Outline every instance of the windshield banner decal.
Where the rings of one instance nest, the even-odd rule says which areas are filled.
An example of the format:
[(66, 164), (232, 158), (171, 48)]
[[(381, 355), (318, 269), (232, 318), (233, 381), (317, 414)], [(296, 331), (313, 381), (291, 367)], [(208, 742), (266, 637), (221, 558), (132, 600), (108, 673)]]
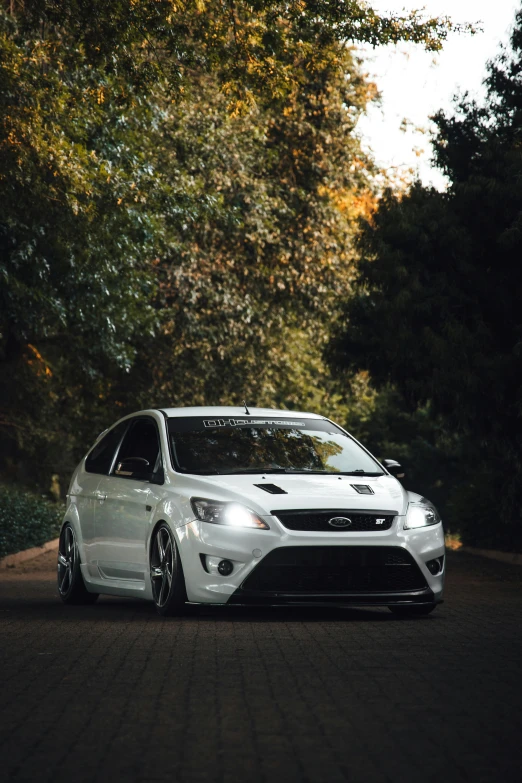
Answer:
[(244, 425), (255, 426), (280, 426), (301, 427), (306, 423), (302, 420), (298, 421), (294, 421), (270, 419), (203, 419), (203, 425), (206, 427), (223, 427), (228, 426), (232, 427)]

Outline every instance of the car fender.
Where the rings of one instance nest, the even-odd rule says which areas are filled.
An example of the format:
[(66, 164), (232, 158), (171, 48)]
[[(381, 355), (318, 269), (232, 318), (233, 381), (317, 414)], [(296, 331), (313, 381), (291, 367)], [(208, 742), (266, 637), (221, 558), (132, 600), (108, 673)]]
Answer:
[(161, 497), (155, 507), (152, 508), (148, 526), (145, 544), (148, 558), (150, 558), (150, 551), (153, 533), (160, 523), (165, 522), (169, 527), (180, 550), (180, 540), (183, 536), (182, 529), (192, 520), (187, 515), (180, 498), (175, 496), (169, 492), (165, 492), (163, 497)]
[(75, 503), (70, 503), (67, 508), (63, 518), (60, 530), (60, 538), (65, 524), (69, 523), (73, 527), (80, 556), (80, 562), (85, 564), (86, 560), (83, 538), (82, 537), (80, 521), (78, 510)]
[[(160, 501), (157, 505), (151, 512), (146, 538), (145, 545), (147, 557), (147, 563), (150, 563), (152, 540), (154, 532), (160, 524), (165, 523), (169, 528), (175, 541), (183, 570), (185, 571), (182, 541), (185, 536), (185, 530), (189, 521), (183, 513), (177, 498), (170, 495)], [(145, 598), (152, 600), (152, 587), (149, 567), (147, 566), (145, 573)]]
[(419, 494), (409, 490), (406, 491), (408, 502), (411, 503), (419, 503), (423, 500), (423, 496)]

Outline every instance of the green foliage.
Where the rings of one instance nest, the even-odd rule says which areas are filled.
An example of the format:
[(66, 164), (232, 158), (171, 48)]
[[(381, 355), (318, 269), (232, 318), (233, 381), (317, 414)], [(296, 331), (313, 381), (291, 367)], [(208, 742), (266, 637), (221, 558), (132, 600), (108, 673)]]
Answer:
[(378, 386), (394, 383), (412, 408), (429, 403), (431, 414), (451, 439), (458, 438), (459, 459), (450, 494), (453, 527), (460, 526), (467, 542), (516, 548), (522, 546), (522, 454), (519, 435), (522, 414), (521, 371), (522, 320), (521, 316), (522, 278), (519, 267), (522, 254), (522, 159), (520, 141), (522, 126), (522, 83), (519, 76), (522, 59), (522, 12), (518, 13), (511, 50), (489, 67), (487, 104), (482, 108), (466, 100), (460, 103), (456, 117), (437, 116), (436, 156), (451, 184), (445, 194), (416, 184), (404, 198), (388, 191), (360, 243), (363, 254), (355, 297), (347, 303), (344, 332), (336, 342), (337, 361), (356, 370), (367, 369)]
[(24, 32), (43, 25), (50, 25), (67, 31), (81, 46), (90, 64), (111, 73), (120, 72), (131, 83), (143, 89), (164, 75), (173, 83), (182, 83), (188, 69), (220, 71), (222, 83), (228, 92), (248, 104), (261, 92), (271, 95), (292, 88), (293, 53), (298, 45), (304, 56), (337, 42), (364, 42), (374, 46), (411, 40), (431, 51), (438, 51), (450, 30), (473, 30), (470, 25), (454, 25), (449, 18), (425, 18), (421, 12), (378, 14), (367, 3), (356, 0), (304, 0), (288, 3), (281, 0), (239, 0), (224, 3), (219, 0), (121, 0), (92, 0), (88, 2), (49, 0), (7, 0), (21, 21)]
[(419, 14), (380, 16), (362, 2), (250, 2), (118, 0), (112, 3), (42, 0), (12, 1), (0, 9), (0, 425), (0, 463), (11, 478), (47, 485), (49, 473), (66, 474), (100, 429), (124, 413), (146, 405), (236, 401), (246, 395), (252, 403), (322, 407), (343, 412), (349, 409), (342, 381), (330, 377), (320, 355), (340, 298), (348, 293), (356, 254), (352, 242), (357, 216), (372, 207), (372, 164), (363, 154), (354, 131), (359, 116), (375, 93), (348, 42), (384, 43), (411, 39), (435, 50), (452, 25), (446, 20), (423, 20)]
[(137, 310), (136, 294), (142, 281), (137, 271), (155, 228), (150, 214), (143, 212), (141, 193), (151, 187), (150, 163), (138, 152), (136, 130), (147, 130), (148, 111), (135, 103), (132, 120), (126, 120), (114, 99), (105, 106), (104, 94), (122, 87), (91, 68), (63, 31), (50, 32), (46, 37), (25, 38), (12, 20), (2, 14), (0, 93), (0, 199), (2, 206), (0, 230), (2, 346), (8, 356), (20, 351), (21, 345), (36, 341), (55, 344), (66, 336), (69, 341), (81, 334), (85, 357), (101, 355), (123, 363), (130, 357), (120, 335), (131, 333)]
[[(92, 68), (82, 50), (63, 28), (28, 29), (0, 11), (0, 327), (1, 395), (0, 426), (7, 436), (0, 450), (7, 463), (15, 462), (21, 478), (55, 472), (47, 464), (71, 455), (64, 446), (80, 398), (83, 404), (96, 394), (96, 385), (111, 366), (129, 367), (134, 357), (133, 336), (151, 331), (154, 315), (149, 301), (156, 283), (148, 272), (151, 250), (158, 245), (158, 224), (150, 193), (157, 194), (152, 166), (139, 145), (140, 134), (151, 129), (153, 111), (137, 94), (122, 103), (121, 94), (133, 92), (120, 78)], [(20, 449), (35, 458), (35, 469), (20, 469)]]
[(62, 507), (55, 504), (41, 496), (13, 487), (9, 487), (0, 485), (0, 557), (36, 546), (40, 546), (58, 536), (64, 511)]
[(257, 402), (280, 400), (294, 370), (289, 354), (295, 351), (296, 332), (306, 333), (308, 343), (320, 345), (337, 305), (338, 294), (348, 290), (354, 255), (352, 237), (359, 206), (357, 199), (370, 192), (370, 165), (352, 131), (372, 92), (351, 52), (336, 45), (311, 59), (294, 63), (294, 90), (283, 99), (261, 102), (248, 116), (229, 116), (226, 99), (211, 76), (192, 81), (188, 101), (171, 109), (165, 121), (165, 142), (157, 153), (175, 204), (184, 201), (181, 226), (177, 214), (169, 223), (170, 250), (158, 263), (160, 286), (157, 307), (164, 321), (151, 355), (145, 342), (143, 361), (135, 364), (138, 373), (146, 365), (162, 398), (182, 404), (236, 401), (244, 396)]

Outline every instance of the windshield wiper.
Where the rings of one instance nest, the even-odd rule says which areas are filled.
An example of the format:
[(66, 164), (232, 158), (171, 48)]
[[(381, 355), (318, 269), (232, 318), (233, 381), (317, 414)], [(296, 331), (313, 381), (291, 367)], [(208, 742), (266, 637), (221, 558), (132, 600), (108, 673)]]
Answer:
[(282, 473), (286, 473), (288, 469), (280, 468), (276, 468), (265, 470), (258, 468), (251, 469), (223, 470), (210, 469), (202, 471), (184, 470), (182, 472), (194, 475), (208, 476), (213, 475), (225, 475), (248, 474)]
[(380, 476), (385, 475), (384, 472), (370, 472), (360, 469), (352, 471), (344, 471), (340, 473), (340, 475), (355, 476), (377, 477)]
[(227, 471), (215, 471), (223, 475), (246, 474), (271, 474), (276, 473), (283, 474), (288, 472), (288, 469), (284, 468), (274, 468), (264, 469), (260, 468), (242, 469), (238, 468), (233, 470)]
[(307, 475), (360, 476), (375, 477), (385, 475), (383, 472), (368, 472), (361, 469), (352, 471), (335, 471), (308, 469), (304, 468), (300, 469), (296, 468), (270, 468), (266, 469), (258, 468), (240, 468), (226, 471), (212, 470), (201, 472), (190, 471), (196, 475), (228, 475), (255, 474), (259, 475), (264, 474), (296, 474)]
[(383, 475), (385, 474), (382, 472), (370, 472), (359, 469), (352, 471), (334, 471), (310, 469), (299, 469), (287, 468), (280, 471), (288, 474), (310, 474), (340, 476), (344, 475), (347, 476), (360, 476), (375, 477)]
[(266, 469), (256, 468), (244, 469), (238, 468), (238, 469), (227, 471), (215, 471), (221, 475), (248, 474), (279, 474), (332, 475), (378, 476), (385, 475), (381, 472), (367, 472), (363, 470), (347, 471), (349, 472), (301, 468), (272, 468)]
[(332, 475), (338, 475), (331, 471), (315, 469), (300, 468), (302, 469), (294, 468), (287, 468), (283, 471), (288, 474), (309, 474)]

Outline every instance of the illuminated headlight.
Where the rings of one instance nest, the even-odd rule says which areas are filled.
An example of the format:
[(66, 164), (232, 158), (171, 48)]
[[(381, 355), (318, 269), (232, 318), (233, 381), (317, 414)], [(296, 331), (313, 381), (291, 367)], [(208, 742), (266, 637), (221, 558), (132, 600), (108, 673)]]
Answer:
[(269, 529), (269, 526), (258, 516), (253, 512), (244, 506), (238, 503), (230, 503), (198, 498), (192, 498), (190, 502), (195, 515), (198, 520), (211, 523), (234, 527), (242, 527), (262, 529)]
[(420, 503), (410, 503), (408, 509), (404, 526), (405, 529), (412, 529), (435, 525), (441, 522), (441, 519), (436, 508), (427, 500), (424, 497)]

